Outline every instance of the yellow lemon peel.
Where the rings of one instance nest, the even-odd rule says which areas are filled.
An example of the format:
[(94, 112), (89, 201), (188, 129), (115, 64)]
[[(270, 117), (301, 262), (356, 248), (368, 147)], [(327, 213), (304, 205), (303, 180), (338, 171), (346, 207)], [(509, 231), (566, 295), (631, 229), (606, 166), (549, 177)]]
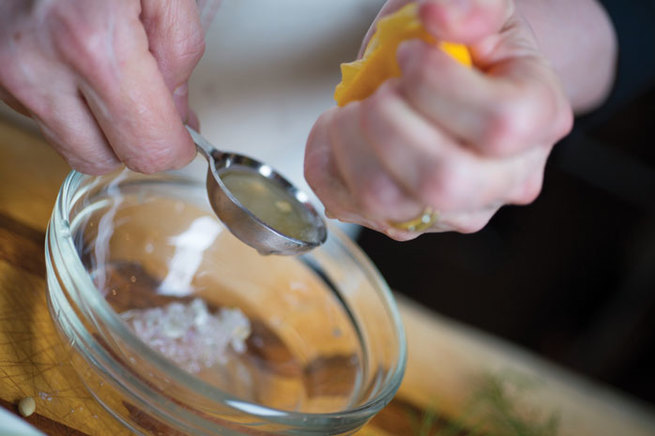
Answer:
[(410, 3), (394, 13), (384, 17), (378, 21), (377, 28), (369, 42), (361, 59), (348, 63), (341, 64), (342, 82), (336, 87), (334, 98), (339, 106), (343, 106), (350, 102), (364, 99), (372, 94), (387, 79), (401, 76), (401, 71), (396, 59), (396, 51), (401, 42), (411, 39), (420, 39), (436, 46), (464, 65), (471, 66), (472, 62), (469, 52), (465, 45), (435, 40), (423, 27), (418, 17), (418, 4)]

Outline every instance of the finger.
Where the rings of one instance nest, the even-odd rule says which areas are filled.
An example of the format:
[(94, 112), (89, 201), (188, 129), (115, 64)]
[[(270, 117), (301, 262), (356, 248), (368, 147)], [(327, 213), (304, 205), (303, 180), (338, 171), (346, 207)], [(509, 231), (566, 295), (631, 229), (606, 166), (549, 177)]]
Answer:
[(370, 98), (363, 102), (363, 130), (382, 165), (392, 173), (395, 180), (423, 204), (443, 212), (468, 212), (477, 210), (493, 203), (526, 202), (535, 189), (523, 191), (516, 187), (522, 185), (535, 174), (541, 174), (548, 154), (548, 147), (534, 147), (519, 155), (498, 159), (481, 156), (455, 142), (438, 127), (414, 110), (403, 98), (395, 88), (398, 82), (393, 81), (384, 85)]
[(188, 89), (187, 82), (193, 70), (202, 56), (205, 46), (204, 36), (198, 8), (195, 0), (175, 0), (171, 1), (151, 0), (141, 0), (142, 7), (141, 18), (148, 37), (149, 49), (156, 60), (160, 71), (168, 88), (173, 95), (174, 102), (183, 120), (188, 120)]
[(375, 224), (363, 218), (357, 211), (356, 203), (347, 187), (335, 165), (329, 134), (329, 126), (332, 118), (337, 109), (335, 108), (321, 115), (313, 127), (308, 138), (304, 164), (304, 174), (308, 183), (325, 207), (327, 218), (334, 218), (342, 221), (360, 224), (376, 230)]
[(389, 220), (398, 221), (404, 221), (417, 215), (425, 206), (410, 198), (392, 178), (386, 168), (381, 165), (374, 151), (364, 135), (360, 119), (361, 105), (358, 101), (335, 112), (330, 122), (329, 130), (335, 164), (361, 214), (377, 222), (381, 222)]
[[(25, 37), (19, 40), (10, 57), (11, 63), (3, 72), (3, 87), (0, 87), (0, 93), (13, 108), (34, 120), (44, 137), (74, 169), (87, 174), (98, 175), (113, 171), (120, 163), (107, 141), (78, 88), (75, 76), (66, 65), (61, 64), (59, 57), (35, 43), (33, 39)], [(47, 20), (51, 25), (58, 20)], [(49, 40), (48, 49), (52, 48)]]
[(570, 110), (554, 76), (536, 56), (519, 56), (495, 65), (494, 69), (485, 73), (465, 67), (454, 61), (439, 49), (419, 41), (410, 41), (402, 45), (398, 55), (403, 75), (399, 89), (411, 105), (424, 116), (479, 153), (490, 156), (505, 156), (519, 153), (535, 143), (551, 143), (560, 138), (570, 126)]
[(324, 205), (327, 214), (331, 218), (347, 219), (350, 215), (354, 215), (352, 207), (347, 207), (353, 203), (347, 188), (334, 164), (328, 131), (328, 127), (336, 108), (322, 114), (315, 123), (308, 137), (304, 161), (304, 175), (309, 185)]
[(358, 54), (358, 58), (361, 58), (363, 55), (367, 45), (375, 32), (377, 28), (377, 24), (380, 19), (385, 16), (393, 13), (414, 0), (387, 0), (386, 2), (380, 10), (377, 15), (364, 37)]
[(478, 232), (486, 226), (494, 215), (500, 209), (500, 205), (492, 205), (483, 209), (472, 212), (441, 214), (438, 218), (434, 226), (426, 232), (433, 233), (438, 233), (452, 231), (466, 234)]
[(187, 119), (186, 124), (187, 124), (192, 128), (197, 131), (200, 131), (200, 123), (199, 119), (197, 115), (194, 110), (189, 110)]
[[(83, 31), (72, 31), (78, 24), (59, 25), (58, 20), (52, 23), (51, 33), (58, 36), (54, 42), (64, 58), (78, 75), (78, 87), (114, 152), (130, 168), (138, 172), (150, 173), (184, 166), (195, 156), (195, 148), (176, 109), (169, 90), (154, 58), (149, 52), (148, 41), (140, 21), (138, 8), (128, 8), (128, 3), (113, 4), (118, 9), (112, 23), (115, 28), (110, 32), (106, 29), (96, 30), (94, 26)], [(84, 32), (91, 33), (82, 38)]]
[(419, 17), (427, 31), (440, 40), (469, 44), (477, 41), (483, 37), (498, 32), (513, 12), (514, 4), (512, 0), (424, 0), (420, 2)]
[(48, 108), (32, 115), (46, 140), (56, 149), (73, 169), (86, 174), (99, 175), (108, 173), (120, 166), (120, 162), (112, 150), (97, 123), (83, 99), (77, 94), (70, 93), (66, 94), (59, 93), (53, 97), (45, 97), (41, 100), (46, 103), (39, 109)]
[(14, 110), (19, 113), (26, 116), (30, 116), (29, 110), (17, 99), (10, 92), (0, 85), (0, 100), (2, 101)]
[[(482, 37), (498, 31), (506, 21), (513, 11), (513, 3), (509, 0), (425, 0), (420, 2), (419, 13), (419, 18), (426, 29), (439, 40), (467, 43), (475, 42)], [(395, 12), (414, 0), (388, 0), (381, 9), (365, 36), (358, 57), (362, 56), (365, 48), (376, 29), (376, 25), (380, 18)]]
[(479, 180), (480, 174), (472, 174), (471, 164), (475, 167), (477, 163), (446, 135), (412, 108), (397, 91), (397, 82), (389, 82), (384, 85), (370, 98), (363, 103), (363, 127), (366, 135), (383, 165), (392, 172), (394, 179), (425, 206), (430, 206), (440, 211), (453, 211), (474, 208), (487, 202), (487, 198), (477, 198), (481, 193), (483, 181)]

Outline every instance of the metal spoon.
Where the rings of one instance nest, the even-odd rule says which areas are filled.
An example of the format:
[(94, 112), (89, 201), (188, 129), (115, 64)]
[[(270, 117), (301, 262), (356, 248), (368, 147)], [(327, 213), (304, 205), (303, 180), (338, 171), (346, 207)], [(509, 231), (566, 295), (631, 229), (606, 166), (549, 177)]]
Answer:
[(210, 204), (217, 216), (233, 234), (243, 242), (256, 249), (262, 254), (296, 255), (321, 245), (327, 238), (327, 229), (324, 221), (311, 204), (306, 194), (298, 189), (269, 166), (249, 157), (237, 154), (223, 152), (217, 149), (193, 129), (187, 126), (189, 132), (198, 149), (207, 160), (209, 165), (206, 184)]

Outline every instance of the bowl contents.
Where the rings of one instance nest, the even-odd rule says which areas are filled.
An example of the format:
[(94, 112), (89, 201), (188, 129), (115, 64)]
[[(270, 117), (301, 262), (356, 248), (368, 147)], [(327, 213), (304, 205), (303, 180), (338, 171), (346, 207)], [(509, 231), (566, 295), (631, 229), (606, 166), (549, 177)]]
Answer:
[[(87, 208), (89, 214), (79, 221), (78, 248), (96, 285), (106, 300), (133, 332), (146, 344), (182, 369), (240, 398), (284, 410), (322, 412), (342, 410), (360, 395), (360, 383), (365, 371), (364, 352), (357, 326), (329, 286), (301, 257), (263, 256), (241, 242), (222, 226), (208, 207), (199, 207), (180, 191), (181, 198), (175, 198), (172, 192), (160, 192), (157, 186), (141, 186), (134, 192), (124, 187), (119, 194)], [(137, 353), (124, 356), (139, 368), (147, 365)]]
[(146, 309), (134, 309), (121, 313), (122, 317), (141, 340), (189, 372), (196, 373), (215, 364), (225, 364), (227, 360), (227, 348), (241, 355), (245, 350), (245, 340), (250, 334), (250, 322), (239, 309), (221, 308), (217, 314), (210, 313), (204, 301), (200, 299), (195, 299), (188, 303), (174, 302), (165, 306)]

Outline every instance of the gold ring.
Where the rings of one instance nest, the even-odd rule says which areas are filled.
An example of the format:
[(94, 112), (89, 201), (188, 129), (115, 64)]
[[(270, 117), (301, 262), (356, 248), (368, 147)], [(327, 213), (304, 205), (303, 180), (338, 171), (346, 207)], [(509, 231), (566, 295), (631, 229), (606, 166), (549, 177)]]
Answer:
[(394, 228), (405, 231), (414, 232), (421, 232), (431, 227), (437, 220), (439, 213), (428, 206), (423, 210), (419, 216), (410, 220), (401, 222), (391, 221), (388, 223)]

